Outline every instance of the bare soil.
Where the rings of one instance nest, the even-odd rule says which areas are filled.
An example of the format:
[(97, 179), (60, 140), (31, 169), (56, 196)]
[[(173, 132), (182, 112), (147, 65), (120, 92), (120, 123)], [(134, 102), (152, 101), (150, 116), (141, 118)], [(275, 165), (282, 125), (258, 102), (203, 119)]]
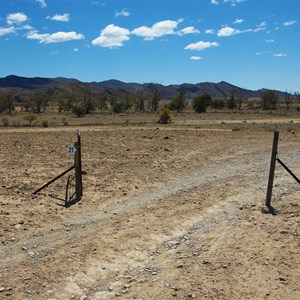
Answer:
[[(280, 131), (279, 157), (300, 178), (299, 154), (300, 115), (241, 114), (177, 115), (169, 125), (156, 124), (157, 115), (97, 116), (71, 120), (68, 126), (13, 128), (0, 128), (0, 299), (9, 299), (149, 299), (300, 299), (300, 186), (281, 166), (277, 165), (272, 203), (279, 213), (275, 216), (261, 212), (265, 201), (274, 128)], [(76, 128), (81, 130), (83, 174), (83, 199), (69, 208), (64, 207), (66, 175), (36, 195), (32, 192), (73, 165), (73, 157), (67, 154), (67, 146), (76, 141)]]

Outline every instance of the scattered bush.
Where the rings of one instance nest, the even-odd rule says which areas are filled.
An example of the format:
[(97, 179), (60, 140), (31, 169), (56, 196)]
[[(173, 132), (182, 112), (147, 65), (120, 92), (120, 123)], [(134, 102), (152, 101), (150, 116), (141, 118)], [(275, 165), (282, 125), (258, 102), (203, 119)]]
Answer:
[(49, 120), (43, 120), (42, 125), (42, 126), (46, 128), (49, 127)]
[(161, 113), (160, 116), (159, 123), (164, 124), (169, 124), (171, 120), (171, 110), (170, 112), (169, 108), (165, 107)]
[(220, 99), (221, 100), (216, 100), (212, 101), (212, 108), (217, 109), (223, 109), (225, 107), (225, 103), (224, 100)]
[(112, 109), (114, 113), (121, 113), (125, 111), (126, 111), (126, 106), (124, 101), (119, 101), (121, 102), (114, 102), (112, 105)]
[(67, 126), (68, 125), (68, 121), (66, 117), (63, 117), (62, 120), (63, 125)]
[(9, 119), (5, 117), (4, 116), (1, 120), (2, 124), (4, 127), (8, 127), (9, 125)]
[(33, 113), (28, 113), (30, 114), (25, 114), (23, 117), (23, 119), (29, 123), (29, 126), (31, 126), (32, 122), (37, 119), (38, 116), (37, 115)]

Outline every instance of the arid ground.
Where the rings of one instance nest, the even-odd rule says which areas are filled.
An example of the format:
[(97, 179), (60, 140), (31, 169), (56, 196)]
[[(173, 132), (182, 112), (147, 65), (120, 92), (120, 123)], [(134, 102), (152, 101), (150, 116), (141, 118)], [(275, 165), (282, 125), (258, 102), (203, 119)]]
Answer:
[[(276, 169), (272, 203), (279, 213), (275, 216), (261, 212), (265, 202), (274, 128), (280, 131), (279, 157), (300, 178), (300, 114), (216, 113), (211, 114), (186, 114), (173, 116), (171, 125), (156, 124), (157, 115), (99, 115), (91, 117), (69, 119), (69, 127), (53, 123), (50, 127), (21, 127), (0, 129), (0, 240), (0, 299), (9, 299), (125, 299), (300, 299), (300, 186), (278, 163)], [(68, 208), (64, 207), (66, 175), (36, 195), (32, 192), (73, 165), (73, 156), (67, 155), (67, 146), (76, 142), (76, 128), (81, 130), (83, 175), (83, 196), (80, 202)]]

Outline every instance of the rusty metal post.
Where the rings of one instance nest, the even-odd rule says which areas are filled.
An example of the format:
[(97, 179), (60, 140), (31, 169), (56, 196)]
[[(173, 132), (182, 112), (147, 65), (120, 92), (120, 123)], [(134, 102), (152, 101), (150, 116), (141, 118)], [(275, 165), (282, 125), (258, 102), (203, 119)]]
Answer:
[(82, 187), (82, 175), (81, 156), (81, 139), (80, 132), (81, 131), (77, 130), (77, 143), (76, 141), (74, 145), (75, 145), (76, 149), (74, 160), (75, 172), (76, 191), (76, 198), (78, 202), (81, 198), (83, 194)]
[(276, 129), (274, 132), (273, 144), (270, 166), (269, 176), (267, 192), (266, 201), (266, 206), (269, 211), (270, 212), (274, 215), (276, 214), (275, 209), (271, 206), (271, 202), (273, 186), (275, 170), (276, 163), (276, 159), (278, 146), (279, 137), (279, 133)]
[(35, 191), (34, 190), (33, 194), (37, 194), (40, 191), (48, 186), (52, 183), (54, 182), (69, 172), (73, 169), (74, 169), (74, 166), (73, 166), (69, 168), (65, 171), (51, 180)]

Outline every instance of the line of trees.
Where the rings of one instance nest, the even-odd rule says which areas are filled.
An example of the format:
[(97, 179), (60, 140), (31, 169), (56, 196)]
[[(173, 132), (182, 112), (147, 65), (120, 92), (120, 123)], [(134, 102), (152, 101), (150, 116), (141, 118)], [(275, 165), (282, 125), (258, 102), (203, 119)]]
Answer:
[[(151, 94), (147, 93), (144, 89), (137, 90), (136, 93), (125, 93), (121, 99), (116, 100), (116, 98), (93, 94), (90, 90), (78, 87), (75, 91), (61, 90), (57, 90), (51, 93), (46, 93), (38, 91), (30, 95), (12, 97), (9, 93), (0, 93), (0, 114), (6, 113), (10, 114), (14, 113), (16, 104), (21, 107), (21, 111), (37, 113), (42, 113), (50, 110), (54, 111), (56, 109), (60, 112), (72, 112), (79, 117), (97, 110), (104, 111), (109, 110), (115, 113), (121, 113), (127, 111), (137, 111), (141, 112), (148, 111), (158, 111), (161, 101), (161, 97), (158, 85), (154, 84), (149, 86)], [(170, 111), (182, 112), (191, 104), (195, 112), (200, 113), (205, 113), (208, 107), (215, 109), (222, 109), (224, 108), (241, 110), (242, 105), (249, 100), (242, 94), (232, 91), (228, 99), (214, 99), (208, 94), (199, 95), (194, 97), (191, 102), (187, 100), (184, 91), (179, 91), (177, 96), (170, 101), (167, 106)], [(280, 99), (285, 105), (289, 110), (294, 100), (300, 101), (300, 97), (299, 93), (286, 93), (282, 100), (275, 91), (270, 90), (266, 90), (261, 93), (259, 106), (264, 110), (272, 110), (277, 109)], [(252, 102), (248, 101), (248, 106), (251, 107)]]

